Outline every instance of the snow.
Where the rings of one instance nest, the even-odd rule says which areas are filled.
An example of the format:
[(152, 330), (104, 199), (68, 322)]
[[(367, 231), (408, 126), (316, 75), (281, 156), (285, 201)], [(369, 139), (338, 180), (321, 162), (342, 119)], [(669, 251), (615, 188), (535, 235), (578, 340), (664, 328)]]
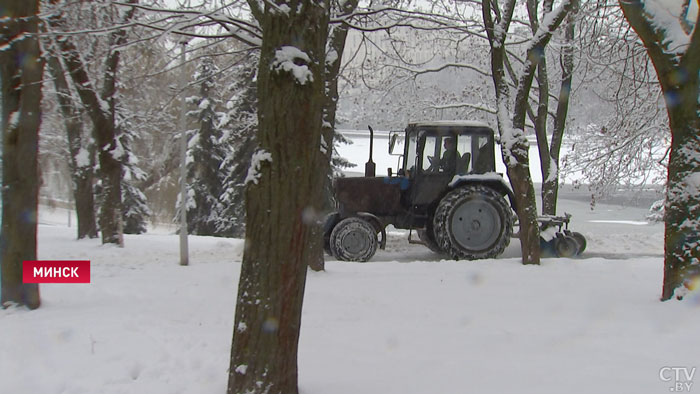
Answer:
[(268, 152), (262, 149), (258, 149), (253, 155), (251, 159), (251, 163), (248, 172), (244, 181), (245, 186), (251, 182), (257, 185), (261, 177), (260, 171), (263, 162), (267, 161), (272, 163), (272, 155)]
[(114, 147), (110, 149), (110, 144), (105, 145), (102, 149), (109, 150), (111, 155), (114, 159), (114, 160), (121, 161), (121, 159), (125, 156), (126, 152), (121, 142), (118, 138), (114, 138)]
[[(518, 151), (520, 146), (528, 146), (524, 130), (511, 127), (506, 127), (500, 135), (500, 142), (502, 146), (502, 154), (506, 154), (504, 161), (510, 166), (515, 166), (518, 162), (517, 158), (513, 154), (521, 154), (523, 153)], [(508, 126), (513, 124), (508, 120)]]
[(289, 15), (291, 11), (291, 8), (286, 4), (277, 5), (274, 3), (267, 3), (271, 5), (271, 10), (272, 8), (273, 13), (278, 13), (282, 14)]
[[(683, 29), (681, 22), (683, 20), (682, 13), (683, 1), (675, 0), (644, 0), (644, 9), (654, 27), (665, 32), (664, 36), (665, 40), (663, 43), (667, 45), (667, 50), (671, 53), (684, 54), (690, 42), (690, 37)], [(692, 24), (696, 19), (697, 11), (697, 7), (693, 6), (696, 1), (691, 1), (691, 12), (689, 12), (685, 19)]]
[(9, 117), (8, 126), (8, 130), (16, 129), (19, 125), (20, 118), (20, 114), (19, 111), (14, 111), (10, 113)]
[(469, 120), (434, 120), (430, 121), (409, 122), (416, 127), (446, 126), (461, 127), (481, 127), (488, 128), (490, 127), (487, 123), (479, 121)]
[(313, 76), (307, 65), (312, 61), (306, 53), (295, 47), (291, 46), (284, 46), (275, 51), (275, 58), (272, 62), (271, 69), (278, 71), (283, 71), (291, 73), (299, 84), (303, 85), (313, 80)]
[(330, 49), (326, 56), (326, 64), (331, 65), (335, 63), (339, 58), (338, 52), (334, 49)]
[(81, 147), (75, 157), (76, 164), (79, 168), (84, 167), (86, 167), (90, 165), (90, 159), (88, 150), (82, 147)]
[[(299, 354), (300, 393), (367, 394), (484, 393), (551, 393), (584, 394), (609, 392), (654, 393), (668, 392), (675, 382), (660, 380), (660, 370), (665, 367), (698, 367), (700, 294), (694, 293), (682, 302), (659, 302), (663, 271), (663, 224), (634, 225), (646, 215), (646, 209), (600, 204), (592, 211), (587, 202), (562, 198), (559, 211), (573, 213), (571, 228), (587, 236), (589, 246), (581, 259), (547, 258), (540, 267), (520, 265), (518, 242), (514, 240), (499, 259), (456, 262), (442, 259), (421, 246), (408, 244), (406, 232), (389, 227), (387, 248), (367, 263), (348, 263), (327, 259), (325, 272), (310, 272), (307, 280)], [(42, 307), (34, 312), (21, 309), (0, 310), (0, 388), (1, 392), (42, 393), (221, 393), (225, 391), (234, 321), (235, 296), (244, 247), (244, 240), (189, 236), (190, 266), (179, 266), (178, 236), (171, 229), (156, 228), (143, 235), (125, 235), (125, 247), (103, 246), (98, 239), (75, 241), (75, 228), (67, 227), (67, 211), (42, 207), (39, 216), (39, 259), (90, 259), (91, 284), (41, 284)], [(239, 373), (245, 373), (246, 365), (235, 366)]]
[(542, 41), (542, 38), (554, 32), (556, 21), (571, 8), (571, 0), (564, 0), (559, 4), (557, 8), (545, 14), (537, 31), (530, 40), (528, 47), (528, 52)]
[(592, 220), (589, 222), (596, 223), (609, 223), (626, 224), (640, 226), (644, 226), (649, 225), (649, 222), (645, 221), (623, 220)]
[(556, 161), (552, 158), (550, 156), (549, 160), (550, 166), (549, 173), (547, 174), (545, 182), (553, 182), (556, 180), (559, 175), (559, 170)]
[(508, 189), (510, 189), (510, 185), (506, 182), (502, 175), (494, 172), (489, 172), (491, 173), (479, 174), (459, 175), (455, 175), (448, 185), (453, 188), (458, 182), (463, 181), (469, 181), (492, 182), (498, 182)]

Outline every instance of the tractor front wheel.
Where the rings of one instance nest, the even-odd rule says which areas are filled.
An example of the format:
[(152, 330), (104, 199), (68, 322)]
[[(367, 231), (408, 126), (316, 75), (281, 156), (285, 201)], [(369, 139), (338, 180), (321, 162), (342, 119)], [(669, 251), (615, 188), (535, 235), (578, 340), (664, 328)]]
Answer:
[(378, 244), (377, 233), (374, 226), (362, 218), (356, 217), (350, 217), (340, 221), (333, 229), (330, 236), (330, 249), (333, 256), (340, 260), (362, 262), (368, 261), (376, 252)]

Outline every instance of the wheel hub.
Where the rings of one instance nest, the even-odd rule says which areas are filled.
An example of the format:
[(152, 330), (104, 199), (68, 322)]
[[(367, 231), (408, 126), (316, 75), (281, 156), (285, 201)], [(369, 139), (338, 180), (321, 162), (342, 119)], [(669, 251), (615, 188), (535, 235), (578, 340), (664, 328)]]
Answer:
[(455, 210), (452, 222), (451, 229), (456, 242), (464, 249), (477, 251), (487, 249), (498, 239), (501, 228), (501, 221), (497, 211), (492, 205), (483, 200), (476, 199), (466, 201)]
[(347, 234), (342, 240), (342, 244), (345, 249), (349, 252), (355, 254), (360, 253), (365, 250), (369, 249), (369, 242), (363, 232), (359, 231), (352, 231)]

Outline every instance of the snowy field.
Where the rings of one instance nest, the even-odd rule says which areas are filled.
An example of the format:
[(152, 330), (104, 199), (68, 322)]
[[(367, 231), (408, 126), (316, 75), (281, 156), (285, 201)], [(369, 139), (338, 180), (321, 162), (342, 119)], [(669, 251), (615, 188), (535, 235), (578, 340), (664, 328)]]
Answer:
[[(588, 236), (588, 249), (579, 259), (544, 259), (542, 266), (521, 266), (517, 240), (497, 260), (444, 261), (419, 245), (408, 245), (405, 232), (390, 231), (387, 250), (378, 252), (370, 263), (326, 262), (326, 272), (309, 273), (303, 314), (299, 361), (300, 389), (303, 394), (604, 393), (668, 393), (676, 383), (667, 367), (700, 367), (700, 294), (684, 302), (659, 303), (663, 266), (663, 225), (643, 222), (646, 209), (599, 204), (593, 212), (585, 201), (561, 200), (560, 209), (574, 214), (572, 227)], [(243, 249), (241, 240), (190, 236), (191, 266), (179, 267), (178, 237), (158, 228), (146, 235), (126, 236), (126, 247), (102, 246), (98, 240), (75, 241), (75, 228), (68, 228), (66, 211), (42, 209), (40, 217), (39, 259), (90, 259), (93, 279), (90, 284), (41, 284), (42, 308), (32, 312), (22, 309), (0, 310), (0, 393), (164, 393), (225, 393), (238, 276)]]

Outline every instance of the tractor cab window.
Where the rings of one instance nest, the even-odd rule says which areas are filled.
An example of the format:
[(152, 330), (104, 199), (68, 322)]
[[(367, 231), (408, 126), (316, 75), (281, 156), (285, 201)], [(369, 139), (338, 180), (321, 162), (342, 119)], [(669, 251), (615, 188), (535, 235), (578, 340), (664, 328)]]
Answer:
[(423, 147), (422, 168), (423, 172), (433, 172), (437, 171), (438, 162), (437, 158), (441, 157), (440, 156), (440, 144), (439, 137), (433, 136), (426, 136)]
[(417, 154), (418, 134), (414, 132), (415, 133), (409, 133), (407, 137), (406, 156), (405, 158), (406, 164), (405, 168), (407, 171), (406, 175), (408, 176), (415, 171), (416, 167), (417, 159), (418, 158)]
[(422, 165), (423, 172), (436, 173), (454, 173), (460, 155), (457, 149), (457, 139), (452, 136), (426, 136), (423, 144)]
[(461, 175), (468, 174), (472, 167), (471, 161), (472, 157), (472, 148), (473, 140), (478, 137), (470, 135), (459, 135), (457, 145), (456, 168), (456, 174)]
[(472, 159), (472, 168), (470, 168), (470, 172), (480, 174), (495, 171), (494, 156), (494, 148), (489, 137), (485, 135), (473, 135), (471, 143)]
[(457, 150), (455, 162), (455, 173), (459, 175), (482, 173), (493, 171), (493, 148), (487, 135), (471, 134), (466, 134), (457, 136)]

